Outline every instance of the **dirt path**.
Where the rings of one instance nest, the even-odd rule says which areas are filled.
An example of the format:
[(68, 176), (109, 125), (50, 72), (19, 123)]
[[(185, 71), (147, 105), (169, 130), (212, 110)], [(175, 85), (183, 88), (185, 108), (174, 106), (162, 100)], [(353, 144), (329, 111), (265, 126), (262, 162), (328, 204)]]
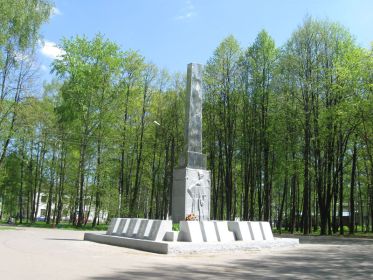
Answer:
[(0, 279), (6, 280), (31, 279), (43, 280), (48, 279), (89, 279), (93, 280), (126, 279), (226, 279), (373, 279), (373, 240), (356, 240), (320, 239), (304, 240), (309, 244), (302, 244), (297, 248), (215, 254), (186, 255), (180, 256), (160, 255), (83, 241), (84, 232), (50, 229), (21, 228), (23, 229), (0, 231)]

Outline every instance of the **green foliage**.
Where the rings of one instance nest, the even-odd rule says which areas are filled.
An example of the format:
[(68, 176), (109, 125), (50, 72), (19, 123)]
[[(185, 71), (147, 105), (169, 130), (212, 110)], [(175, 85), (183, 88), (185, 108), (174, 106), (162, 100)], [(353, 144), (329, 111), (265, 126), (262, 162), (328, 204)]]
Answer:
[(180, 230), (180, 226), (179, 223), (175, 223), (174, 225), (173, 223), (172, 230), (175, 231), (179, 231)]
[(0, 226), (0, 231), (5, 230), (16, 230), (16, 228), (14, 227), (12, 227)]
[[(34, 223), (29, 223), (19, 224), (15, 227), (18, 228), (26, 227), (45, 228), (54, 228), (64, 230), (70, 230), (89, 231), (106, 231), (108, 227), (109, 226), (105, 224), (93, 227), (92, 228), (92, 224), (88, 223), (83, 227), (79, 228), (71, 224), (65, 223), (61, 223), (57, 225), (51, 224), (47, 224), (43, 222), (36, 222)], [(1, 229), (3, 227), (0, 227), (0, 231)]]
[[(281, 49), (277, 48), (274, 41), (266, 31), (261, 31), (250, 46), (242, 48), (233, 36), (229, 36), (220, 43), (207, 63), (204, 74), (203, 135), (203, 149), (208, 158), (208, 168), (212, 172), (211, 189), (212, 196), (211, 219), (269, 220), (279, 229), (294, 232), (334, 233), (345, 228), (339, 222), (342, 212), (351, 211), (351, 202), (362, 215), (355, 218), (366, 229), (373, 213), (373, 148), (372, 143), (373, 113), (373, 50), (365, 50), (357, 46), (348, 31), (337, 23), (306, 18)], [(0, 160), (0, 211), (4, 219), (13, 216), (27, 225), (67, 228), (75, 227), (105, 229), (105, 222), (113, 217), (131, 216), (164, 219), (170, 215), (173, 172), (183, 151), (185, 80), (184, 73), (172, 75), (150, 63), (137, 51), (122, 49), (99, 33), (91, 39), (81, 36), (62, 40), (60, 45), (65, 55), (52, 63), (56, 79), (45, 86), (40, 98), (22, 98), (23, 91), (2, 92), (0, 127), (3, 156)], [(7, 76), (5, 88), (11, 88), (25, 72), (19, 65), (29, 66), (26, 59), (10, 63), (5, 59), (10, 53), (9, 45), (30, 55), (38, 36), (38, 29), (50, 13), (50, 3), (43, 1), (0, 1), (5, 8), (1, 12), (0, 45), (3, 65), (13, 66), (12, 75)], [(39, 194), (46, 197), (47, 223), (36, 221)], [(18, 16), (11, 10), (15, 4), (20, 11), (36, 4), (43, 8), (32, 11), (29, 19), (23, 11)], [(355, 143), (357, 148), (357, 174), (353, 174), (352, 162)], [(3, 22), (15, 22), (14, 28)], [(62, 218), (69, 218), (70, 224), (65, 224)], [(93, 215), (92, 223), (86, 219)], [(352, 179), (356, 175), (356, 184)]]

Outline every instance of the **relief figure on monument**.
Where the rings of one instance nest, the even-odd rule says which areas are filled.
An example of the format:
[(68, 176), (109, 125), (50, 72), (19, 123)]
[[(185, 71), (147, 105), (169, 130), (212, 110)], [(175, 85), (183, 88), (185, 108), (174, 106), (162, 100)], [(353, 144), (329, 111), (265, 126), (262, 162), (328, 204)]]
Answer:
[(192, 200), (191, 213), (198, 215), (199, 220), (203, 220), (208, 219), (209, 212), (207, 207), (209, 207), (209, 190), (208, 186), (209, 186), (208, 178), (201, 171), (197, 171), (197, 176), (193, 176), (190, 186), (187, 190), (187, 192)]

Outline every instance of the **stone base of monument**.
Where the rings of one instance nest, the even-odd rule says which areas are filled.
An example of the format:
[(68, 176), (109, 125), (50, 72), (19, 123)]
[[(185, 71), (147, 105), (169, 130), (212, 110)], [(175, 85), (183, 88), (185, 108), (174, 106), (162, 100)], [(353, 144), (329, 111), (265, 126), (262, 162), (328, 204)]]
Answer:
[(268, 222), (221, 221), (180, 221), (180, 232), (172, 231), (172, 222), (168, 220), (155, 220), (131, 218), (117, 218), (112, 220), (106, 233), (107, 234), (85, 233), (84, 240), (92, 241), (105, 244), (124, 247), (162, 254), (174, 254), (200, 252), (234, 251), (245, 250), (255, 250), (265, 248), (274, 248), (295, 246), (299, 244), (299, 239), (287, 238), (274, 238), (270, 226)]

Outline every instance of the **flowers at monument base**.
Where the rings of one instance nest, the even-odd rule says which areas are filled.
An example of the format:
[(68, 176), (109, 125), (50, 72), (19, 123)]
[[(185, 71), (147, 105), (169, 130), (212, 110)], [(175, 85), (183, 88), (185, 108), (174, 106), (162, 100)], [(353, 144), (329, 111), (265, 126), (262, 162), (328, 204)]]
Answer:
[(189, 214), (185, 217), (186, 222), (187, 221), (198, 221), (198, 217), (193, 213)]

